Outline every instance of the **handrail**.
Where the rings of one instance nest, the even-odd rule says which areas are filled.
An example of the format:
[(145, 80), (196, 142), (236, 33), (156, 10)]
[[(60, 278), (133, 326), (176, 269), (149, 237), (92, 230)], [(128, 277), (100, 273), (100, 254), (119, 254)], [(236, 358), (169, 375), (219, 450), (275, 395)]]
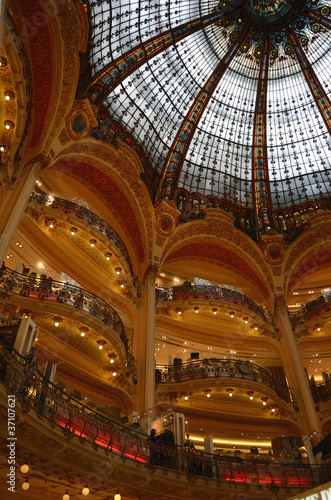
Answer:
[(316, 299), (305, 304), (300, 310), (291, 312), (288, 313), (291, 322), (293, 326), (304, 323), (306, 321), (327, 311), (331, 309), (331, 296), (323, 297), (325, 296), (321, 296)]
[(256, 364), (241, 360), (209, 358), (207, 359), (191, 361), (178, 365), (156, 365), (155, 376), (155, 381), (162, 384), (169, 383), (176, 383), (193, 380), (209, 378), (236, 377), (242, 379), (247, 379), (261, 383), (272, 389), (280, 398), (287, 402), (293, 401), (293, 398), (290, 387), (276, 382), (268, 371)]
[(141, 462), (151, 469), (155, 467), (174, 470), (185, 474), (190, 478), (201, 476), (215, 479), (232, 484), (249, 484), (253, 486), (264, 485), (270, 488), (291, 487), (309, 488), (328, 481), (330, 470), (326, 467), (314, 467), (301, 463), (280, 463), (272, 461), (266, 461), (257, 456), (252, 460), (188, 451), (169, 440), (165, 434), (154, 439), (134, 429), (126, 427), (92, 410), (59, 389), (32, 369), (33, 362), (25, 364), (19, 360), (4, 347), (0, 345), (0, 379), (7, 388), (10, 394), (14, 395), (24, 411), (34, 410), (40, 419), (45, 419), (52, 427), (60, 426), (66, 439), (77, 437), (82, 443), (89, 442), (96, 451), (99, 447), (118, 456)]
[(110, 327), (116, 332), (125, 348), (127, 368), (134, 374), (134, 358), (129, 352), (129, 345), (122, 320), (114, 308), (105, 301), (94, 294), (80, 287), (68, 283), (64, 283), (48, 278), (39, 278), (32, 273), (28, 276), (16, 272), (3, 265), (0, 269), (0, 287), (7, 292), (15, 293), (23, 296), (64, 303), (87, 312), (102, 321), (106, 325)]
[(186, 281), (183, 285), (177, 286), (164, 290), (156, 289), (156, 300), (170, 300), (205, 299), (220, 300), (242, 306), (255, 313), (265, 321), (270, 324), (273, 324), (272, 314), (269, 312), (264, 310), (248, 297), (236, 291), (218, 286), (208, 285), (202, 285), (192, 284)]
[(106, 222), (102, 218), (86, 208), (71, 201), (52, 196), (51, 199), (44, 193), (32, 192), (30, 199), (34, 200), (40, 204), (54, 209), (62, 211), (66, 214), (72, 215), (86, 222), (97, 229), (101, 233), (105, 235), (118, 249), (126, 261), (130, 270), (133, 285), (138, 285), (139, 281), (137, 276), (133, 273), (133, 268), (129, 253), (123, 241), (116, 231)]

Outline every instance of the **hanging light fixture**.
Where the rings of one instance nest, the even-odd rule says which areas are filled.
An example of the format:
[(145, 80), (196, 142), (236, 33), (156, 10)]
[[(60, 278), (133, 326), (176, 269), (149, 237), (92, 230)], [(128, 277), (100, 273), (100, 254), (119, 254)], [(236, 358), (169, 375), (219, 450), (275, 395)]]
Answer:
[(64, 495), (63, 494), (62, 500), (70, 500), (70, 497), (68, 493), (68, 491), (67, 489)]
[(29, 469), (29, 466), (27, 464), (23, 464), (20, 469), (20, 471), (24, 474), (28, 473)]
[(28, 490), (30, 486), (28, 479), (26, 478), (22, 485), (22, 489), (24, 490)]
[(114, 496), (114, 500), (121, 500), (121, 496), (118, 490), (117, 490), (116, 494)]
[(82, 494), (83, 496), (87, 496), (88, 495), (90, 491), (88, 487), (88, 485), (86, 485), (82, 490)]

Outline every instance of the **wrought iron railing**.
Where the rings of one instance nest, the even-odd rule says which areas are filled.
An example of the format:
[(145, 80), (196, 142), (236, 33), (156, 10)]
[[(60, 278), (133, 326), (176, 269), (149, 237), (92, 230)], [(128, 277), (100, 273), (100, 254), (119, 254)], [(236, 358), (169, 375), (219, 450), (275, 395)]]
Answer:
[(168, 366), (156, 365), (155, 376), (156, 383), (176, 383), (194, 380), (210, 378), (215, 380), (219, 378), (236, 378), (245, 379), (260, 383), (270, 388), (282, 399), (288, 402), (293, 401), (291, 390), (288, 386), (279, 383), (275, 381), (267, 370), (255, 364), (246, 361), (238, 360), (209, 358), (201, 360), (192, 361), (178, 365), (172, 365)]
[(0, 267), (0, 288), (6, 292), (17, 294), (22, 296), (35, 298), (45, 300), (60, 302), (84, 311), (101, 320), (106, 325), (110, 327), (119, 337), (125, 348), (126, 354), (126, 362), (128, 370), (134, 375), (135, 367), (135, 362), (133, 357), (129, 352), (129, 343), (122, 320), (116, 311), (106, 302), (92, 293), (82, 288), (68, 283), (64, 283), (45, 277), (37, 277), (36, 273), (32, 273), (28, 276), (18, 273), (4, 266)]
[(327, 401), (331, 399), (331, 380), (328, 381), (323, 383), (317, 384), (310, 383), (310, 389), (315, 403)]
[(90, 443), (95, 450), (103, 449), (107, 454), (111, 453), (124, 459), (130, 459), (141, 462), (152, 472), (157, 468), (176, 470), (193, 479), (198, 476), (216, 479), (225, 483), (240, 485), (266, 486), (275, 493), (281, 487), (307, 489), (330, 480), (331, 469), (326, 467), (316, 468), (300, 463), (287, 464), (261, 460), (257, 455), (253, 461), (240, 458), (221, 456), (186, 450), (182, 447), (176, 446), (165, 432), (152, 439), (136, 429), (127, 427), (98, 413), (62, 391), (45, 378), (35, 369), (36, 360), (28, 356), (24, 359), (0, 345), (0, 380), (6, 387), (9, 394), (14, 395), (24, 411), (34, 410), (39, 418), (47, 421), (53, 427), (60, 426), (66, 439), (77, 438), (82, 443)]
[(293, 326), (303, 323), (308, 320), (321, 314), (331, 309), (331, 296), (323, 297), (325, 296), (321, 296), (315, 300), (309, 302), (299, 310), (293, 312), (289, 312), (289, 317), (291, 322)]
[(100, 217), (88, 209), (68, 200), (63, 199), (56, 197), (49, 198), (46, 194), (42, 193), (32, 192), (30, 199), (37, 201), (39, 204), (50, 207), (75, 217), (86, 222), (87, 224), (92, 226), (105, 236), (110, 242), (116, 246), (127, 263), (131, 274), (133, 285), (138, 285), (138, 278), (134, 275), (132, 264), (129, 253), (122, 239), (113, 228)]
[(187, 282), (182, 285), (169, 288), (165, 290), (156, 289), (156, 300), (169, 300), (204, 299), (219, 300), (242, 306), (248, 309), (256, 314), (269, 324), (273, 323), (272, 313), (264, 310), (253, 301), (239, 292), (218, 286), (206, 285), (193, 285)]

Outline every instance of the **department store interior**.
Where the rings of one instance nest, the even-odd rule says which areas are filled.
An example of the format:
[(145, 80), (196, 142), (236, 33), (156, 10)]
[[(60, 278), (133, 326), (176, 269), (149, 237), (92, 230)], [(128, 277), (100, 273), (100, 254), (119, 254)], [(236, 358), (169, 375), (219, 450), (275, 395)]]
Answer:
[(331, 481), (331, 317), (330, 162), (331, 140), (330, 51), (331, 0), (66, 0), (19, 0), (1, 3), (0, 102), (0, 361), (0, 416), (1, 420), (0, 497), (7, 500), (15, 493), (19, 499), (161, 500), (207, 498), (211, 500), (290, 499)]

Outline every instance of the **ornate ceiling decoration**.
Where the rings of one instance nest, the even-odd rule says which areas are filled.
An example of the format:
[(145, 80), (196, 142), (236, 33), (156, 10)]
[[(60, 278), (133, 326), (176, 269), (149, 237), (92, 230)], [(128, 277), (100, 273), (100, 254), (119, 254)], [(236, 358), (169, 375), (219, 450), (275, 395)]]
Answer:
[[(261, 225), (269, 227), (273, 211), (329, 196), (331, 108), (328, 92), (331, 57), (330, 44), (331, 0), (172, 0), (147, 3), (142, 0), (127, 0), (118, 4), (98, 1), (90, 3), (90, 19), (92, 30), (90, 57), (92, 76), (89, 95), (91, 101), (107, 109), (110, 118), (119, 122), (141, 145), (161, 179), (159, 197), (174, 198), (177, 188), (225, 199), (251, 209), (260, 215)], [(100, 115), (100, 129), (105, 118), (103, 110)]]

